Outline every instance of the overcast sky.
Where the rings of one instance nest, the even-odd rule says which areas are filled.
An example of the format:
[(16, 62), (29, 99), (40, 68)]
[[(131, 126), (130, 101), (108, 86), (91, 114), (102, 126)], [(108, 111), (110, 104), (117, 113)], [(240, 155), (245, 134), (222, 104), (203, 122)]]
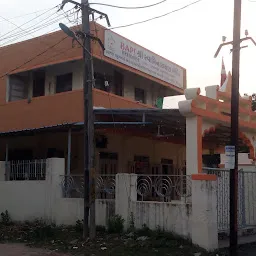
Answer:
[[(187, 69), (187, 83), (188, 87), (203, 87), (220, 83), (221, 58), (223, 55), (226, 66), (226, 70), (229, 71), (231, 67), (231, 59), (230, 48), (226, 47), (216, 59), (212, 58), (224, 34), (228, 40), (232, 40), (233, 10), (233, 0), (204, 0), (183, 10), (172, 14), (168, 16), (142, 24), (126, 28), (116, 29), (115, 31), (120, 34), (180, 65)], [(116, 26), (123, 25), (150, 18), (174, 10), (194, 1), (195, 0), (167, 0), (166, 2), (157, 6), (151, 8), (136, 10), (126, 10), (94, 5), (92, 6), (108, 14), (111, 22), (111, 26)], [(0, 0), (0, 15), (1, 16), (20, 26), (38, 15), (42, 14), (44, 9), (48, 9), (62, 2), (58, 0), (46, 0), (42, 1), (26, 0), (20, 0), (6, 1)], [(249, 43), (249, 47), (242, 50), (241, 57), (240, 93), (251, 93), (256, 92), (256, 74), (255, 70), (256, 64), (256, 47)], [(248, 0), (243, 0), (241, 36), (244, 36), (244, 30), (248, 29), (250, 35), (256, 39), (256, 2), (252, 2)], [(91, 0), (90, 2), (97, 2), (127, 6), (134, 6), (147, 5), (156, 2), (160, 0)], [(13, 24), (4, 20), (0, 16), (0, 39), (5, 38), (4, 34), (16, 28)], [(50, 31), (58, 27), (59, 16), (52, 16), (48, 19), (53, 19), (54, 24), (29, 35), (29, 37)], [(44, 24), (47, 20), (41, 21), (48, 16), (55, 13), (56, 9), (39, 18), (21, 27), (26, 30), (29, 26), (40, 26), (40, 21)], [(12, 40), (8, 38), (0, 41), (0, 46)], [(7, 36), (22, 32), (18, 29), (7, 35)], [(70, 4), (65, 7), (65, 10), (71, 9), (72, 5)], [(101, 21), (101, 24), (106, 25), (105, 21)], [(39, 11), (35, 14), (28, 14), (37, 11)], [(56, 22), (54, 22), (54, 17), (56, 17)], [(62, 21), (68, 22), (68, 19)], [(28, 37), (22, 37), (23, 40)], [(70, 17), (71, 21), (74, 17)]]

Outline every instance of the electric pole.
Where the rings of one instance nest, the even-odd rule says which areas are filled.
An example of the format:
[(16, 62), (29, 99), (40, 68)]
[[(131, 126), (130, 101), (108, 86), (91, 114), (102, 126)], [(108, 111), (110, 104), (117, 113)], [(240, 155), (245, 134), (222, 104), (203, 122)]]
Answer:
[(230, 256), (237, 256), (238, 234), (238, 213), (237, 215), (238, 207), (238, 150), (239, 128), (239, 84), (240, 62), (240, 43), (241, 15), (241, 0), (234, 0), (234, 10), (233, 33), (233, 40), (232, 63), (232, 74), (231, 109), (231, 145), (235, 147), (235, 158), (234, 169), (230, 169)]
[(238, 157), (239, 135), (239, 84), (240, 62), (240, 50), (249, 46), (240, 46), (242, 41), (251, 40), (256, 47), (256, 43), (252, 37), (248, 37), (248, 32), (249, 31), (245, 30), (245, 37), (241, 39), (240, 37), (241, 23), (241, 0), (234, 0), (233, 40), (225, 43), (226, 37), (223, 37), (223, 43), (219, 45), (219, 46), (214, 56), (216, 59), (222, 47), (230, 44), (233, 45), (232, 54), (232, 79), (231, 102), (231, 141), (230, 139), (231, 146), (233, 146), (235, 150), (235, 155), (233, 168), (230, 169), (230, 192), (229, 196), (230, 204), (230, 245), (229, 247), (231, 256), (236, 256), (238, 252), (237, 253), (238, 237), (238, 173)]
[[(88, 237), (89, 235), (95, 237), (95, 231), (94, 233), (95, 225), (95, 218), (93, 215), (94, 213), (90, 211), (92, 205), (90, 201), (90, 196), (92, 185), (92, 176), (91, 172), (92, 168), (94, 149), (93, 142), (94, 144), (94, 121), (93, 114), (92, 91), (92, 80), (93, 78), (91, 60), (91, 45), (90, 38), (85, 35), (90, 34), (89, 9), (89, 5), (88, 0), (81, 0), (82, 22), (82, 31), (85, 36), (83, 44), (84, 48), (83, 50), (84, 68), (83, 76), (84, 92), (84, 230), (84, 237)], [(90, 217), (90, 226), (89, 223), (89, 215)]]
[[(69, 36), (71, 37), (81, 45), (83, 50), (83, 63), (84, 61), (83, 83), (84, 95), (83, 99), (84, 105), (84, 212), (83, 235), (84, 238), (89, 237), (92, 239), (96, 237), (95, 212), (95, 200), (96, 196), (95, 181), (94, 154), (94, 123), (93, 100), (92, 88), (94, 84), (93, 57), (91, 53), (91, 40), (97, 41), (104, 52), (105, 48), (101, 40), (90, 33), (90, 23), (89, 18), (91, 14), (94, 20), (94, 13), (101, 15), (99, 17), (105, 17), (109, 27), (110, 23), (108, 17), (106, 14), (91, 8), (89, 6), (88, 0), (81, 0), (81, 4), (72, 0), (63, 0), (62, 4), (60, 8), (61, 9), (69, 2), (78, 6), (79, 6), (82, 12), (82, 31), (78, 31), (74, 32), (62, 23), (59, 24), (61, 29)], [(79, 39), (83, 39), (83, 43), (81, 43)]]

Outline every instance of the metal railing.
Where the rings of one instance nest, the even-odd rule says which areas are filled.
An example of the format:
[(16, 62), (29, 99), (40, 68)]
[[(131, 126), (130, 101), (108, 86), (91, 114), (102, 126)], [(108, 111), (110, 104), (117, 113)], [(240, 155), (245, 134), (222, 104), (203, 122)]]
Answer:
[(40, 159), (38, 160), (23, 160), (11, 161), (7, 163), (6, 170), (6, 180), (45, 180), (46, 176), (46, 159)]
[(138, 201), (156, 201), (169, 202), (173, 200), (183, 200), (187, 201), (188, 198), (191, 197), (191, 176), (181, 175), (138, 175), (136, 189), (137, 187), (137, 193), (138, 197), (137, 198)]
[[(83, 198), (84, 196), (84, 176), (82, 175), (64, 175), (66, 176), (61, 176), (61, 185), (63, 193), (63, 196), (67, 198)], [(95, 182), (96, 188), (96, 198), (99, 199), (114, 199), (115, 197), (115, 175), (98, 175), (96, 178)]]
[[(256, 172), (252, 170), (250, 171), (246, 171), (241, 168), (238, 172), (238, 229), (256, 227), (256, 192), (255, 188), (256, 180)], [(211, 174), (215, 174), (217, 177), (217, 212), (218, 232), (226, 232), (229, 230), (230, 214), (229, 208), (230, 200), (230, 170), (226, 169), (212, 168), (203, 168), (204, 172)]]

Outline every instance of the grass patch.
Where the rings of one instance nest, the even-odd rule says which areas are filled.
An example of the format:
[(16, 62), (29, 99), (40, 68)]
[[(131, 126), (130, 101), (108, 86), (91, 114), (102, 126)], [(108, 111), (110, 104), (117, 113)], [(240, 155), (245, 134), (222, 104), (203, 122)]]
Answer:
[(201, 253), (200, 256), (217, 255), (208, 253), (200, 248), (195, 246), (190, 241), (171, 233), (165, 232), (159, 228), (155, 231), (150, 230), (145, 224), (140, 230), (133, 228), (126, 233), (123, 232), (123, 219), (116, 215), (108, 224), (108, 228), (97, 226), (97, 237), (93, 242), (88, 238), (85, 242), (82, 237), (82, 233), (83, 221), (77, 221), (75, 226), (57, 226), (53, 224), (46, 223), (42, 220), (38, 220), (21, 223), (14, 223), (10, 220), (7, 225), (0, 224), (0, 242), (21, 242), (31, 246), (48, 248), (54, 251), (65, 252), (78, 256), (90, 255), (127, 256), (140, 256), (144, 255), (151, 256), (155, 255), (178, 256), (184, 255), (189, 256), (193, 256), (197, 253)]

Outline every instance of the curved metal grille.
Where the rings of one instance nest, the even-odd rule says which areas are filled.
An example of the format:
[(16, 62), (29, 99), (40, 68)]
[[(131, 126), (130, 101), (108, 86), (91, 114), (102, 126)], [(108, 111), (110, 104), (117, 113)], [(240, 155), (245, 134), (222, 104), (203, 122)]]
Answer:
[(137, 188), (138, 200), (147, 201), (162, 201), (180, 200), (183, 198), (187, 198), (191, 196), (191, 176), (177, 175), (139, 175), (137, 181)]
[[(61, 183), (63, 194), (64, 197), (75, 198), (83, 198), (84, 194), (84, 179), (83, 175), (65, 175), (67, 176), (62, 176)], [(102, 199), (111, 199), (115, 198), (115, 175), (104, 175), (100, 176), (97, 176), (95, 181), (96, 185), (96, 192), (97, 198)]]

